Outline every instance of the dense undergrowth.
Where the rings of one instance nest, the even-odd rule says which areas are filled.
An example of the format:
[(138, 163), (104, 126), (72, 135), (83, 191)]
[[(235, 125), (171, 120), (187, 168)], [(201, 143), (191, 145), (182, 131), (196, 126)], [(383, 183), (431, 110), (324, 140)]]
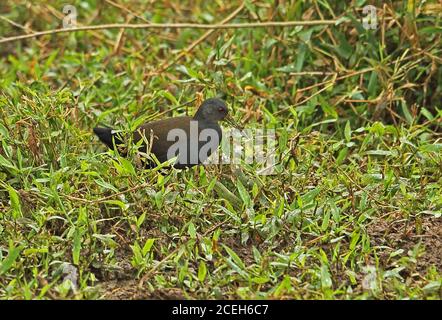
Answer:
[[(441, 139), (442, 91), (440, 1), (388, 1), (378, 5), (378, 27), (372, 31), (362, 28), (362, 9), (369, 1), (318, 1), (272, 1), (220, 2), (184, 1), (160, 2), (118, 1), (72, 1), (78, 12), (79, 25), (114, 23), (175, 22), (217, 23), (242, 5), (232, 22), (337, 19), (337, 26), (238, 29), (216, 31), (185, 54), (181, 53), (206, 31), (189, 29), (81, 31), (0, 44), (0, 297), (17, 299), (50, 298), (175, 298), (416, 299), (441, 299), (442, 143)], [(194, 113), (201, 99), (223, 94), (235, 119), (248, 128), (275, 128), (277, 136), (275, 175), (256, 175), (258, 164), (200, 166), (182, 171), (143, 170), (132, 158), (124, 159), (106, 150), (90, 131), (97, 123), (130, 130), (147, 120)], [(0, 38), (61, 27), (63, 1), (5, 1), (0, 3)]]

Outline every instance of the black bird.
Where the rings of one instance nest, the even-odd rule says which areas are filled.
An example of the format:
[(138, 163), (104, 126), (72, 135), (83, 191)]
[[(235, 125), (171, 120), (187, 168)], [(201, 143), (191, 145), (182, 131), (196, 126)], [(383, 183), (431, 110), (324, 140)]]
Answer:
[[(193, 117), (184, 116), (160, 120), (143, 124), (136, 130), (132, 134), (132, 139), (135, 144), (140, 143), (139, 151), (146, 154), (153, 153), (160, 163), (162, 163), (177, 156), (177, 161), (173, 166), (180, 169), (200, 164), (206, 160), (218, 147), (222, 138), (222, 130), (217, 121), (225, 120), (237, 128), (240, 128), (231, 118), (228, 114), (228, 108), (223, 100), (215, 98), (211, 98), (204, 101)], [(114, 151), (116, 146), (122, 156), (126, 155), (125, 148), (126, 147), (119, 134), (110, 128), (97, 127), (92, 130), (104, 144)], [(156, 166), (153, 160), (146, 159), (146, 167), (150, 168)]]

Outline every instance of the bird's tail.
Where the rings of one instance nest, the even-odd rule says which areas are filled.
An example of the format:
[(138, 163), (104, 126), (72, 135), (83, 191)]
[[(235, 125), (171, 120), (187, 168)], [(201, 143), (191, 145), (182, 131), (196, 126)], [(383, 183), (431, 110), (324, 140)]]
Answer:
[(104, 143), (108, 148), (114, 150), (114, 146), (118, 146), (123, 144), (123, 142), (119, 137), (114, 131), (114, 130), (110, 128), (96, 127), (92, 130), (98, 137), (100, 141)]

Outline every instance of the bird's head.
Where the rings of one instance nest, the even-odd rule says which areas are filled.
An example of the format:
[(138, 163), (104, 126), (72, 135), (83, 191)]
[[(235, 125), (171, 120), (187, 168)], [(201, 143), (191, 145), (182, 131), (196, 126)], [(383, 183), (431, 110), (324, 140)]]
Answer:
[(205, 100), (199, 108), (196, 114), (195, 113), (195, 118), (199, 120), (216, 121), (222, 120), (228, 115), (228, 111), (226, 103), (222, 100), (217, 98), (212, 98)]
[(228, 113), (228, 109), (226, 104), (223, 100), (216, 98), (210, 98), (205, 100), (199, 108), (197, 112), (194, 117), (197, 120), (202, 120), (211, 121), (215, 122), (223, 120), (227, 122), (236, 128), (239, 128), (239, 126), (231, 117)]

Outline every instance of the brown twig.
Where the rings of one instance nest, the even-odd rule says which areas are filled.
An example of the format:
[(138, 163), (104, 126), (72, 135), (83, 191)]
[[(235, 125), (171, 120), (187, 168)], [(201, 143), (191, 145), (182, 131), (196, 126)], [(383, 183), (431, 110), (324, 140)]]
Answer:
[(135, 186), (119, 192), (112, 194), (108, 196), (93, 200), (85, 199), (69, 195), (63, 195), (68, 199), (82, 202), (90, 204), (99, 203), (106, 201), (120, 195), (134, 191), (142, 188), (147, 187), (152, 185), (152, 181), (149, 182), (141, 184), (139, 184)]
[(107, 24), (75, 27), (69, 28), (64, 28), (49, 30), (23, 35), (4, 38), (0, 39), (0, 44), (9, 42), (38, 37), (46, 35), (51, 35), (61, 33), (66, 33), (82, 31), (100, 30), (119, 29), (184, 29), (188, 28), (193, 29), (204, 29), (208, 30), (225, 29), (256, 28), (291, 27), (298, 26), (334, 25), (338, 21), (334, 20), (312, 20), (310, 21), (276, 21), (244, 23), (218, 24), (196, 24), (190, 23), (150, 24)]
[(22, 25), (11, 20), (6, 17), (0, 15), (0, 19), (3, 20), (12, 25), (23, 30), (24, 30), (29, 33), (33, 33), (34, 31), (30, 28), (26, 26)]
[[(143, 86), (142, 95), (140, 99), (144, 96), (147, 86), (147, 78), (153, 74), (158, 74), (163, 72), (168, 69), (193, 50), (197, 46), (202, 42), (217, 30), (209, 30), (194, 42), (188, 46), (185, 50), (181, 51), (175, 58), (170, 61), (167, 61), (160, 66), (158, 70), (152, 73), (145, 74), (143, 81), (144, 85)], [(233, 19), (245, 6), (245, 1), (239, 7), (226, 18), (219, 23), (221, 24), (225, 24)]]
[[(63, 14), (52, 6), (46, 4), (45, 7), (48, 11), (52, 13), (55, 17), (61, 20), (63, 18)], [(101, 41), (102, 41), (112, 46), (114, 46), (114, 42), (108, 39), (106, 39), (103, 35), (96, 33), (98, 32), (93, 32), (92, 35), (94, 37)], [(133, 54), (133, 52), (124, 47), (121, 50), (128, 54)], [(77, 25), (82, 26), (78, 21), (77, 24)], [(133, 56), (138, 57), (136, 58), (140, 59), (140, 57), (135, 55)], [(0, 41), (2, 40), (1, 38)]]
[(314, 71), (306, 71), (302, 72), (290, 72), (290, 76), (327, 76), (336, 74), (336, 72), (332, 72)]
[(114, 2), (110, 0), (106, 0), (104, 1), (111, 5), (121, 10), (126, 12), (135, 17), (145, 22), (146, 23), (150, 24), (150, 21), (148, 20), (136, 13), (124, 6), (120, 4)]
[(291, 108), (304, 104), (315, 96), (321, 93), (329, 88), (334, 85), (336, 81), (362, 74), (375, 70), (375, 68), (367, 68), (360, 70), (351, 72), (347, 74), (337, 77), (338, 73), (331, 73), (333, 74), (333, 78), (317, 84), (315, 84), (311, 86), (303, 88), (297, 90), (297, 94), (298, 93), (312, 89), (320, 86), (325, 85), (326, 86), (322, 88), (316, 92), (312, 95), (299, 102), (295, 104), (279, 110), (279, 111), (275, 112), (276, 115), (287, 111)]
[(142, 287), (147, 279), (152, 275), (153, 275), (158, 268), (164, 263), (176, 254), (181, 247), (179, 246), (178, 246), (168, 255), (160, 261), (143, 276), (139, 282), (138, 287), (138, 288), (142, 288)]
[[(216, 31), (216, 29), (212, 29), (203, 34), (203, 35), (190, 45), (173, 59), (171, 61), (161, 65), (158, 72), (160, 73), (168, 69), (169, 68), (191, 51), (202, 42)], [(218, 24), (224, 25), (230, 21), (242, 11), (245, 6), (245, 2), (243, 2), (238, 8), (223, 20)]]

